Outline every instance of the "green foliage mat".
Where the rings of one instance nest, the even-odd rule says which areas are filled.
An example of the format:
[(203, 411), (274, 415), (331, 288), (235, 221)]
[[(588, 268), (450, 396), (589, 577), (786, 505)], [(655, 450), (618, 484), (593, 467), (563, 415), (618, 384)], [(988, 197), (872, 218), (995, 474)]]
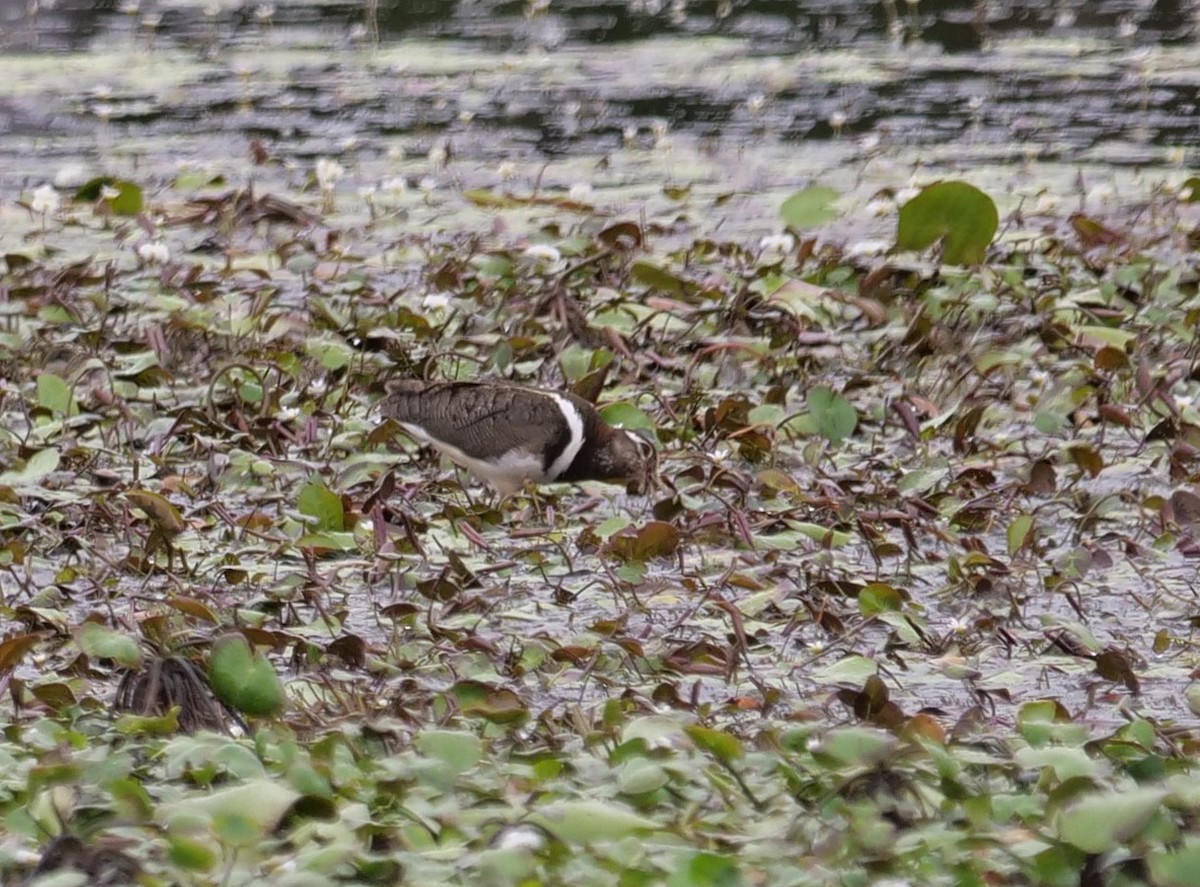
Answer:
[[(812, 188), (784, 205), (784, 232), (757, 243), (580, 203), (564, 194), (479, 191), (443, 199), (470, 203), (488, 222), (455, 228), (410, 223), (421, 197), (354, 197), (326, 164), (303, 191), (236, 190), (216, 179), (145, 190), (132, 181), (92, 183), (96, 194), (28, 194), (3, 255), (0, 346), (0, 682), (5, 690), (0, 741), (0, 866), (9, 876), (51, 878), (71, 866), (92, 883), (198, 884), (743, 885), (1193, 884), (1199, 858), (1195, 642), (1200, 427), (1194, 210), (1164, 188), (1135, 214), (1001, 217), (988, 197), (961, 183), (916, 197), (900, 244), (926, 253), (848, 251), (820, 234), (837, 194)], [(595, 484), (497, 500), (376, 415), (388, 378), (508, 378), (599, 395), (606, 417), (656, 441), (662, 485), (646, 497)]]

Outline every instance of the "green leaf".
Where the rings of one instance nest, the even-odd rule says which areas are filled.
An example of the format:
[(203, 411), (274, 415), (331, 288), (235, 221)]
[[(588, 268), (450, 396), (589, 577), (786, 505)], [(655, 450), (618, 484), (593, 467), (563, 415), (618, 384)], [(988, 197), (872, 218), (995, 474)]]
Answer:
[(668, 271), (650, 262), (642, 260), (634, 263), (631, 272), (634, 279), (650, 288), (659, 290), (676, 295), (681, 295), (684, 290), (684, 283), (680, 278)]
[(416, 738), (414, 744), (418, 750), (424, 754), (438, 759), (453, 769), (455, 773), (463, 773), (476, 766), (483, 757), (482, 741), (475, 734), (458, 731), (442, 730), (430, 730), (422, 733)]
[(818, 432), (832, 444), (836, 446), (853, 433), (857, 425), (857, 412), (851, 403), (828, 387), (822, 386), (810, 390), (808, 397), (809, 410), (816, 422)]
[(661, 830), (656, 820), (641, 816), (623, 806), (598, 800), (569, 800), (549, 803), (527, 818), (564, 842), (581, 844), (607, 840), (616, 840), (634, 834)]
[[(132, 182), (107, 176), (92, 178), (75, 192), (74, 199), (85, 202), (96, 203), (102, 200), (109, 210), (116, 215), (125, 216), (136, 216), (143, 208), (143, 193), (140, 186)], [(105, 189), (116, 192), (115, 196), (105, 197)]]
[(902, 609), (904, 601), (903, 595), (895, 588), (883, 583), (870, 583), (861, 590), (858, 596), (858, 602), (860, 613), (867, 617), (887, 612), (898, 612)]
[(739, 740), (726, 732), (696, 725), (687, 725), (683, 728), (687, 736), (700, 748), (708, 752), (721, 761), (728, 762), (744, 755), (744, 750)]
[(936, 183), (925, 188), (900, 209), (896, 247), (903, 250), (923, 250), (940, 241), (942, 245), (942, 261), (948, 264), (980, 264), (999, 226), (998, 212), (992, 199), (982, 191), (964, 182), (949, 181)]
[(618, 401), (607, 405), (598, 411), (600, 415), (608, 424), (632, 431), (648, 431), (653, 435), (653, 439), (657, 440), (657, 429), (652, 419), (645, 413), (629, 402)]
[(1009, 557), (1013, 556), (1028, 544), (1032, 537), (1033, 525), (1033, 515), (1023, 514), (1012, 520), (1007, 530), (1007, 544)]
[(791, 228), (800, 229), (817, 227), (837, 217), (837, 211), (832, 208), (832, 204), (840, 197), (840, 193), (833, 188), (822, 186), (811, 186), (789, 196), (781, 205), (780, 214), (785, 224)]
[(1134, 788), (1115, 793), (1095, 794), (1081, 800), (1063, 811), (1058, 820), (1058, 831), (1061, 838), (1086, 853), (1096, 854), (1109, 852), (1140, 834), (1159, 810), (1167, 792), (1159, 788)]
[(345, 516), (341, 497), (316, 480), (312, 480), (301, 489), (297, 503), (300, 513), (313, 519), (316, 532), (345, 532)]
[(141, 661), (141, 652), (137, 640), (128, 634), (113, 630), (101, 624), (89, 621), (84, 623), (79, 629), (76, 639), (80, 649), (91, 659), (110, 659), (130, 668), (137, 667)]
[(285, 702), (285, 693), (282, 683), (271, 664), (265, 656), (253, 654), (245, 637), (240, 634), (228, 634), (214, 640), (209, 661), (209, 674), (214, 694), (224, 703), (246, 714), (257, 717), (270, 717), (282, 712)]
[(51, 373), (42, 373), (37, 378), (37, 399), (39, 405), (53, 412), (64, 416), (69, 415), (73, 412), (74, 400), (72, 396), (70, 387), (66, 381), (59, 376)]
[(667, 882), (667, 887), (742, 887), (746, 882), (734, 861), (728, 857), (708, 852), (699, 852), (691, 857), (673, 873)]
[(899, 742), (896, 737), (883, 731), (862, 727), (848, 727), (832, 729), (816, 743), (809, 746), (814, 758), (823, 763), (835, 766), (873, 766), (888, 760), (892, 757)]

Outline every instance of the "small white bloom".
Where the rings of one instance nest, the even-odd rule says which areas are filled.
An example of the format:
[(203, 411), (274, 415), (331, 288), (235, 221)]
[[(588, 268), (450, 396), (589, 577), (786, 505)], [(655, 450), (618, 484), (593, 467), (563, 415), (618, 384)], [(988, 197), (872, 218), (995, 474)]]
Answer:
[(752, 114), (756, 114), (765, 106), (766, 98), (762, 93), (757, 93), (752, 95), (747, 99), (746, 104), (748, 111)]
[(402, 175), (384, 180), (380, 185), (381, 190), (388, 192), (395, 197), (407, 193), (408, 187), (407, 181)]
[(631, 145), (636, 141), (638, 134), (638, 126), (630, 124), (623, 128), (623, 140), (627, 146)]
[(331, 191), (346, 172), (344, 168), (337, 160), (329, 158), (319, 158), (315, 165), (315, 175), (319, 186), (322, 191)]
[(514, 178), (516, 170), (515, 165), (509, 161), (502, 161), (497, 168), (497, 173), (502, 181), (507, 182)]
[(441, 310), (446, 308), (450, 302), (450, 296), (445, 293), (428, 293), (422, 300), (422, 308), (428, 310)]
[(137, 254), (143, 263), (150, 265), (161, 265), (166, 263), (170, 257), (170, 252), (168, 246), (160, 241), (147, 241), (138, 245), (136, 249)]
[(368, 203), (372, 201), (377, 191), (376, 186), (370, 185), (360, 187), (357, 191), (358, 196)]
[(784, 234), (768, 235), (763, 237), (760, 241), (760, 251), (768, 253), (790, 253), (795, 247), (795, 240), (792, 235), (785, 233)]
[(83, 184), (91, 178), (86, 167), (80, 163), (72, 163), (59, 168), (55, 173), (53, 183), (56, 188), (65, 189), (74, 188)]
[(848, 115), (844, 112), (840, 111), (836, 111), (831, 113), (828, 121), (830, 125), (835, 131), (839, 131), (844, 127), (848, 120)]
[(552, 264), (559, 262), (561, 258), (561, 254), (559, 250), (551, 245), (543, 244), (534, 244), (527, 247), (522, 254), (523, 258), (543, 263)]
[(579, 182), (572, 185), (568, 193), (569, 199), (575, 202), (585, 202), (590, 200), (593, 195), (593, 189), (591, 184), (586, 182)]
[(1056, 215), (1060, 213), (1063, 207), (1063, 199), (1058, 195), (1047, 192), (1039, 194), (1034, 206), (1034, 214), (1051, 215)]
[(52, 185), (46, 184), (35, 189), (30, 204), (31, 211), (39, 216), (51, 215), (57, 211), (61, 203), (61, 199), (56, 189)]
[(496, 847), (501, 850), (523, 850), (536, 851), (541, 849), (545, 844), (545, 837), (542, 832), (532, 827), (526, 826), (517, 826), (503, 830), (496, 841)]
[(101, 201), (112, 201), (119, 197), (121, 193), (119, 189), (108, 185), (102, 185), (100, 191), (99, 197)]
[(263, 3), (258, 5), (255, 10), (254, 14), (257, 19), (261, 21), (267, 21), (271, 19), (275, 12), (275, 7), (270, 4)]

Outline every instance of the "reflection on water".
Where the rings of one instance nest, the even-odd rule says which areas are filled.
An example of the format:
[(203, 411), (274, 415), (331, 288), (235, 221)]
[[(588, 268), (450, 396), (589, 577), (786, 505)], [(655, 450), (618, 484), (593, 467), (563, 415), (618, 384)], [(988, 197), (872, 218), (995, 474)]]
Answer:
[[(794, 0), (423, 0), (231, 3), (224, 0), (0, 0), (0, 45), (10, 59), (59, 56), (78, 60), (124, 47), (140, 65), (164, 52), (195, 66), (167, 91), (154, 72), (132, 85), (122, 66), (34, 89), (23, 73), (4, 78), (24, 84), (0, 99), (0, 183), (22, 187), (45, 178), (44, 165), (94, 149), (97, 130), (107, 145), (179, 138), (193, 141), (177, 153), (201, 159), (209, 150), (196, 126), (228, 145), (266, 138), (282, 154), (305, 161), (350, 141), (391, 140), (377, 151), (427, 151), (438, 139), (452, 139), (456, 158), (488, 162), (603, 156), (630, 145), (659, 142), (662, 128), (710, 153), (772, 140), (854, 144), (859, 157), (898, 146), (908, 150), (970, 142), (973, 159), (1010, 163), (1034, 158), (1125, 165), (1183, 162), (1200, 140), (1196, 117), (1200, 72), (1183, 57), (1195, 40), (1200, 0), (1068, 0), (998, 3), (959, 0), (798, 2)], [(429, 64), (431, 44), (450, 61)], [(406, 61), (405, 50), (420, 45), (417, 65)], [(477, 73), (460, 60), (488, 58)], [(394, 139), (405, 134), (416, 141), (398, 149)]]
[(973, 0), (885, 0), (876, 3), (859, 0), (553, 0), (331, 0), (327, 2), (225, 2), (214, 0), (167, 4), (153, 0), (0, 0), (0, 45), (16, 50), (77, 51), (121, 27), (120, 18), (132, 18), (181, 40), (207, 39), (215, 25), (225, 27), (231, 40), (243, 26), (259, 19), (281, 27), (318, 24), (350, 30), (366, 25), (384, 41), (410, 36), (485, 41), (495, 50), (510, 50), (534, 43), (550, 47), (567, 42), (608, 43), (666, 35), (743, 37), (761, 41), (761, 51), (777, 52), (838, 47), (874, 40), (924, 40), (951, 51), (973, 51), (998, 38), (1053, 35), (1081, 39), (1121, 39), (1144, 45), (1194, 40), (1197, 26), (1197, 5), (1187, 0), (1035, 0), (1031, 2), (977, 2)]

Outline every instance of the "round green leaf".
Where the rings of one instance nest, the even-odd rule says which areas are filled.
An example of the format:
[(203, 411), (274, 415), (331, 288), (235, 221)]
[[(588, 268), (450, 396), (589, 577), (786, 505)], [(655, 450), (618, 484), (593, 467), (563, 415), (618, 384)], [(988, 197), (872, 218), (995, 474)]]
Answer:
[(821, 386), (810, 390), (808, 397), (808, 405), (817, 427), (819, 433), (835, 446), (853, 433), (857, 425), (857, 412), (851, 403), (828, 387)]
[(800, 229), (817, 227), (835, 218), (838, 214), (831, 206), (840, 196), (839, 192), (832, 188), (823, 186), (811, 186), (789, 196), (780, 207), (780, 214), (785, 224), (791, 228)]
[(896, 247), (903, 250), (923, 250), (940, 241), (942, 245), (942, 260), (948, 264), (980, 264), (983, 260), (988, 246), (998, 230), (999, 218), (995, 204), (988, 195), (968, 183), (951, 181), (936, 183), (925, 188), (900, 209)]
[(245, 637), (240, 634), (227, 634), (214, 641), (209, 662), (210, 681), (214, 692), (219, 699), (233, 708), (252, 716), (269, 717), (280, 713), (284, 709), (285, 695), (283, 685), (271, 664), (264, 656), (253, 654)]

